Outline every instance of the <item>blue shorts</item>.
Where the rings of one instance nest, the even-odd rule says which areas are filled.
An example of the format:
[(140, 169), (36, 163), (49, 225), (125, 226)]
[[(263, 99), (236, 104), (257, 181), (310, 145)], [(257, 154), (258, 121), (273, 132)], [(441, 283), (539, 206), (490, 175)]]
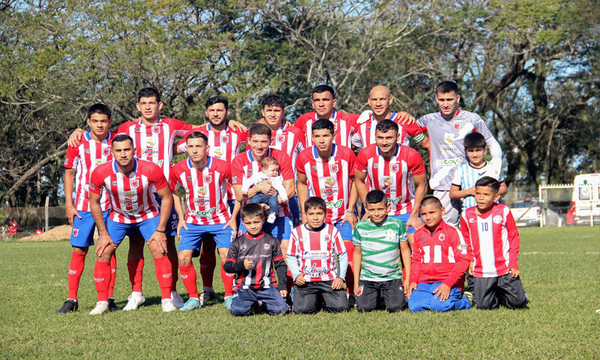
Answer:
[[(291, 232), (293, 228), (293, 223), (291, 217), (277, 217), (272, 225), (266, 222), (265, 222), (263, 226), (263, 231), (271, 235), (280, 241), (285, 240), (289, 240), (291, 236)], [(243, 222), (241, 222), (238, 233), (240, 235), (246, 232)]]
[[(96, 226), (95, 222), (92, 216), (91, 212), (83, 211), (77, 211), (81, 217), (81, 219), (75, 215), (74, 220), (74, 225), (71, 233), (70, 242), (73, 247), (80, 247), (80, 248), (94, 245), (94, 241), (93, 237), (95, 232)], [(105, 224), (106, 222), (110, 211), (105, 211), (102, 213)]]
[(353, 237), (353, 231), (352, 227), (349, 222), (345, 222), (343, 225), (341, 224), (342, 220), (340, 220), (334, 225), (339, 232), (342, 238), (342, 240), (347, 241), (352, 241)]
[(296, 194), (293, 198), (289, 199), (288, 203), (288, 207), (290, 210), (292, 217), (294, 227), (296, 227), (301, 224), (300, 223), (300, 215), (299, 204), (298, 199)]
[(202, 242), (206, 236), (214, 237), (216, 243), (218, 248), (229, 248), (234, 236), (232, 229), (230, 228), (223, 229), (224, 224), (212, 225), (187, 224), (188, 230), (182, 228), (180, 232), (180, 241), (178, 247), (178, 251), (187, 250), (199, 250)]
[(410, 217), (410, 214), (403, 214), (401, 215), (390, 215), (390, 217), (396, 218), (402, 220), (406, 228), (406, 232), (408, 236), (408, 234), (413, 234), (415, 233), (415, 229), (411, 226), (407, 226), (406, 224)]
[[(166, 228), (166, 235), (169, 236), (176, 236), (177, 234), (178, 217), (174, 206), (173, 206), (171, 210), (171, 214), (167, 223)], [(162, 198), (156, 193), (154, 195), (160, 209), (160, 206), (162, 202)]]
[(430, 310), (437, 312), (442, 312), (454, 310), (463, 310), (471, 308), (471, 302), (464, 296), (462, 294), (459, 288), (455, 285), (451, 287), (449, 298), (442, 302), (439, 297), (436, 300), (433, 291), (443, 282), (438, 282), (434, 283), (417, 283), (417, 290), (413, 290), (412, 294), (408, 302), (408, 306), (411, 312), (414, 312)]
[(110, 219), (106, 220), (108, 233), (112, 240), (116, 244), (120, 244), (126, 236), (133, 237), (138, 237), (141, 235), (147, 242), (151, 237), (155, 233), (159, 223), (159, 216), (157, 216), (141, 222), (130, 224), (124, 224), (116, 222)]

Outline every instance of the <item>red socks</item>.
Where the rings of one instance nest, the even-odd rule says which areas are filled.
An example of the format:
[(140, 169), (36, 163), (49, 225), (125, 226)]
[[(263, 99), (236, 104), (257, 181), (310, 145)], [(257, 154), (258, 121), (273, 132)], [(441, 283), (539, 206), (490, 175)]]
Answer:
[(69, 291), (68, 298), (70, 299), (77, 300), (77, 294), (82, 273), (84, 269), (86, 253), (80, 253), (73, 251), (69, 268), (68, 277), (68, 285)]
[(197, 275), (193, 263), (191, 263), (185, 266), (179, 266), (182, 281), (188, 293), (190, 298), (199, 298), (198, 290), (197, 285)]
[(203, 241), (203, 246), (200, 259), (200, 271), (202, 279), (203, 287), (213, 287), (213, 282), (214, 270), (216, 266), (216, 257), (215, 252), (216, 248), (216, 244), (214, 240), (210, 239), (210, 240)]
[(132, 292), (142, 292), (142, 282), (143, 276), (144, 258), (140, 259), (130, 259), (127, 264), (129, 275), (130, 281), (132, 285)]
[(108, 290), (110, 282), (111, 276), (111, 271), (110, 262), (102, 262), (97, 259), (94, 271), (94, 279), (96, 288), (98, 295), (98, 301), (108, 301)]
[(225, 297), (232, 296), (233, 296), (233, 286), (235, 275), (235, 274), (228, 273), (224, 270), (223, 265), (222, 263), (221, 266), (221, 275), (223, 282), (225, 290), (224, 295)]
[(113, 292), (115, 284), (116, 276), (116, 258), (115, 254), (113, 254), (110, 261), (111, 276), (109, 284), (108, 293), (108, 298), (113, 298)]
[(350, 294), (354, 294), (354, 283), (353, 260), (354, 246), (352, 242), (353, 241), (344, 241), (344, 244), (346, 248), (348, 256), (348, 267), (346, 275), (346, 281), (347, 293)]
[(161, 299), (171, 298), (172, 272), (171, 263), (166, 255), (162, 257), (154, 259), (155, 263), (155, 269), (156, 275), (161, 291)]

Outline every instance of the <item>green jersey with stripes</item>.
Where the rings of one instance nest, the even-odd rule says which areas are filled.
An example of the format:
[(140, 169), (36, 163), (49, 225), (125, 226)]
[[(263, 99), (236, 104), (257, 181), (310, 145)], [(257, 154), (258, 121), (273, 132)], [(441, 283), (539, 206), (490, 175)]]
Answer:
[(359, 222), (355, 227), (353, 235), (353, 245), (361, 247), (362, 257), (360, 280), (364, 280), (378, 282), (402, 279), (402, 268), (400, 258), (400, 242), (407, 241), (407, 237), (405, 225), (400, 219), (394, 218), (388, 216), (384, 221), (377, 225), (373, 223), (368, 219)]

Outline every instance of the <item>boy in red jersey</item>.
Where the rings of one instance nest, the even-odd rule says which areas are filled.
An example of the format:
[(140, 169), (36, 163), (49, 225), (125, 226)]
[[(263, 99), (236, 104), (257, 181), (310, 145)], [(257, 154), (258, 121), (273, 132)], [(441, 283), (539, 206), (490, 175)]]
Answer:
[[(287, 263), (295, 282), (295, 290), (293, 295), (294, 313), (315, 313), (320, 307), (329, 312), (339, 312), (347, 310), (348, 305), (344, 290), (342, 289), (348, 265), (348, 255), (341, 236), (335, 226), (325, 223), (327, 209), (325, 201), (318, 197), (312, 197), (304, 202), (304, 215), (307, 221), (293, 230), (287, 254)], [(338, 261), (335, 260), (337, 254)]]
[(520, 273), (517, 262), (520, 245), (519, 234), (510, 210), (506, 205), (494, 203), (499, 199), (500, 183), (492, 177), (484, 176), (475, 183), (475, 197), (477, 205), (467, 209), (462, 214), (461, 231), (472, 255), (472, 261), (468, 272), (474, 276), (474, 290), (475, 302), (478, 309), (495, 309), (501, 304), (511, 308), (524, 308), (529, 301), (519, 277)]
[(410, 284), (407, 290), (408, 303), (409, 309), (413, 312), (428, 310), (439, 312), (467, 309), (471, 308), (471, 300), (461, 294), (461, 286), (464, 282), (464, 274), (469, 265), (470, 257), (467, 246), (459, 230), (443, 221), (444, 209), (439, 199), (431, 196), (425, 198), (420, 204), (420, 213), (425, 226), (416, 231), (413, 244), (413, 251), (411, 265)]

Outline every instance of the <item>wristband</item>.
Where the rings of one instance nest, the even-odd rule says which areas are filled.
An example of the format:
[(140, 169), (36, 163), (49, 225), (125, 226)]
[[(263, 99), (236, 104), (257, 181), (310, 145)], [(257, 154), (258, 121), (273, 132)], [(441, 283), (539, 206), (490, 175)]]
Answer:
[(348, 213), (357, 214), (357, 212), (352, 210), (346, 210), (345, 213)]
[(162, 230), (162, 231), (157, 229), (156, 232), (157, 232), (161, 233), (166, 234), (166, 230)]

